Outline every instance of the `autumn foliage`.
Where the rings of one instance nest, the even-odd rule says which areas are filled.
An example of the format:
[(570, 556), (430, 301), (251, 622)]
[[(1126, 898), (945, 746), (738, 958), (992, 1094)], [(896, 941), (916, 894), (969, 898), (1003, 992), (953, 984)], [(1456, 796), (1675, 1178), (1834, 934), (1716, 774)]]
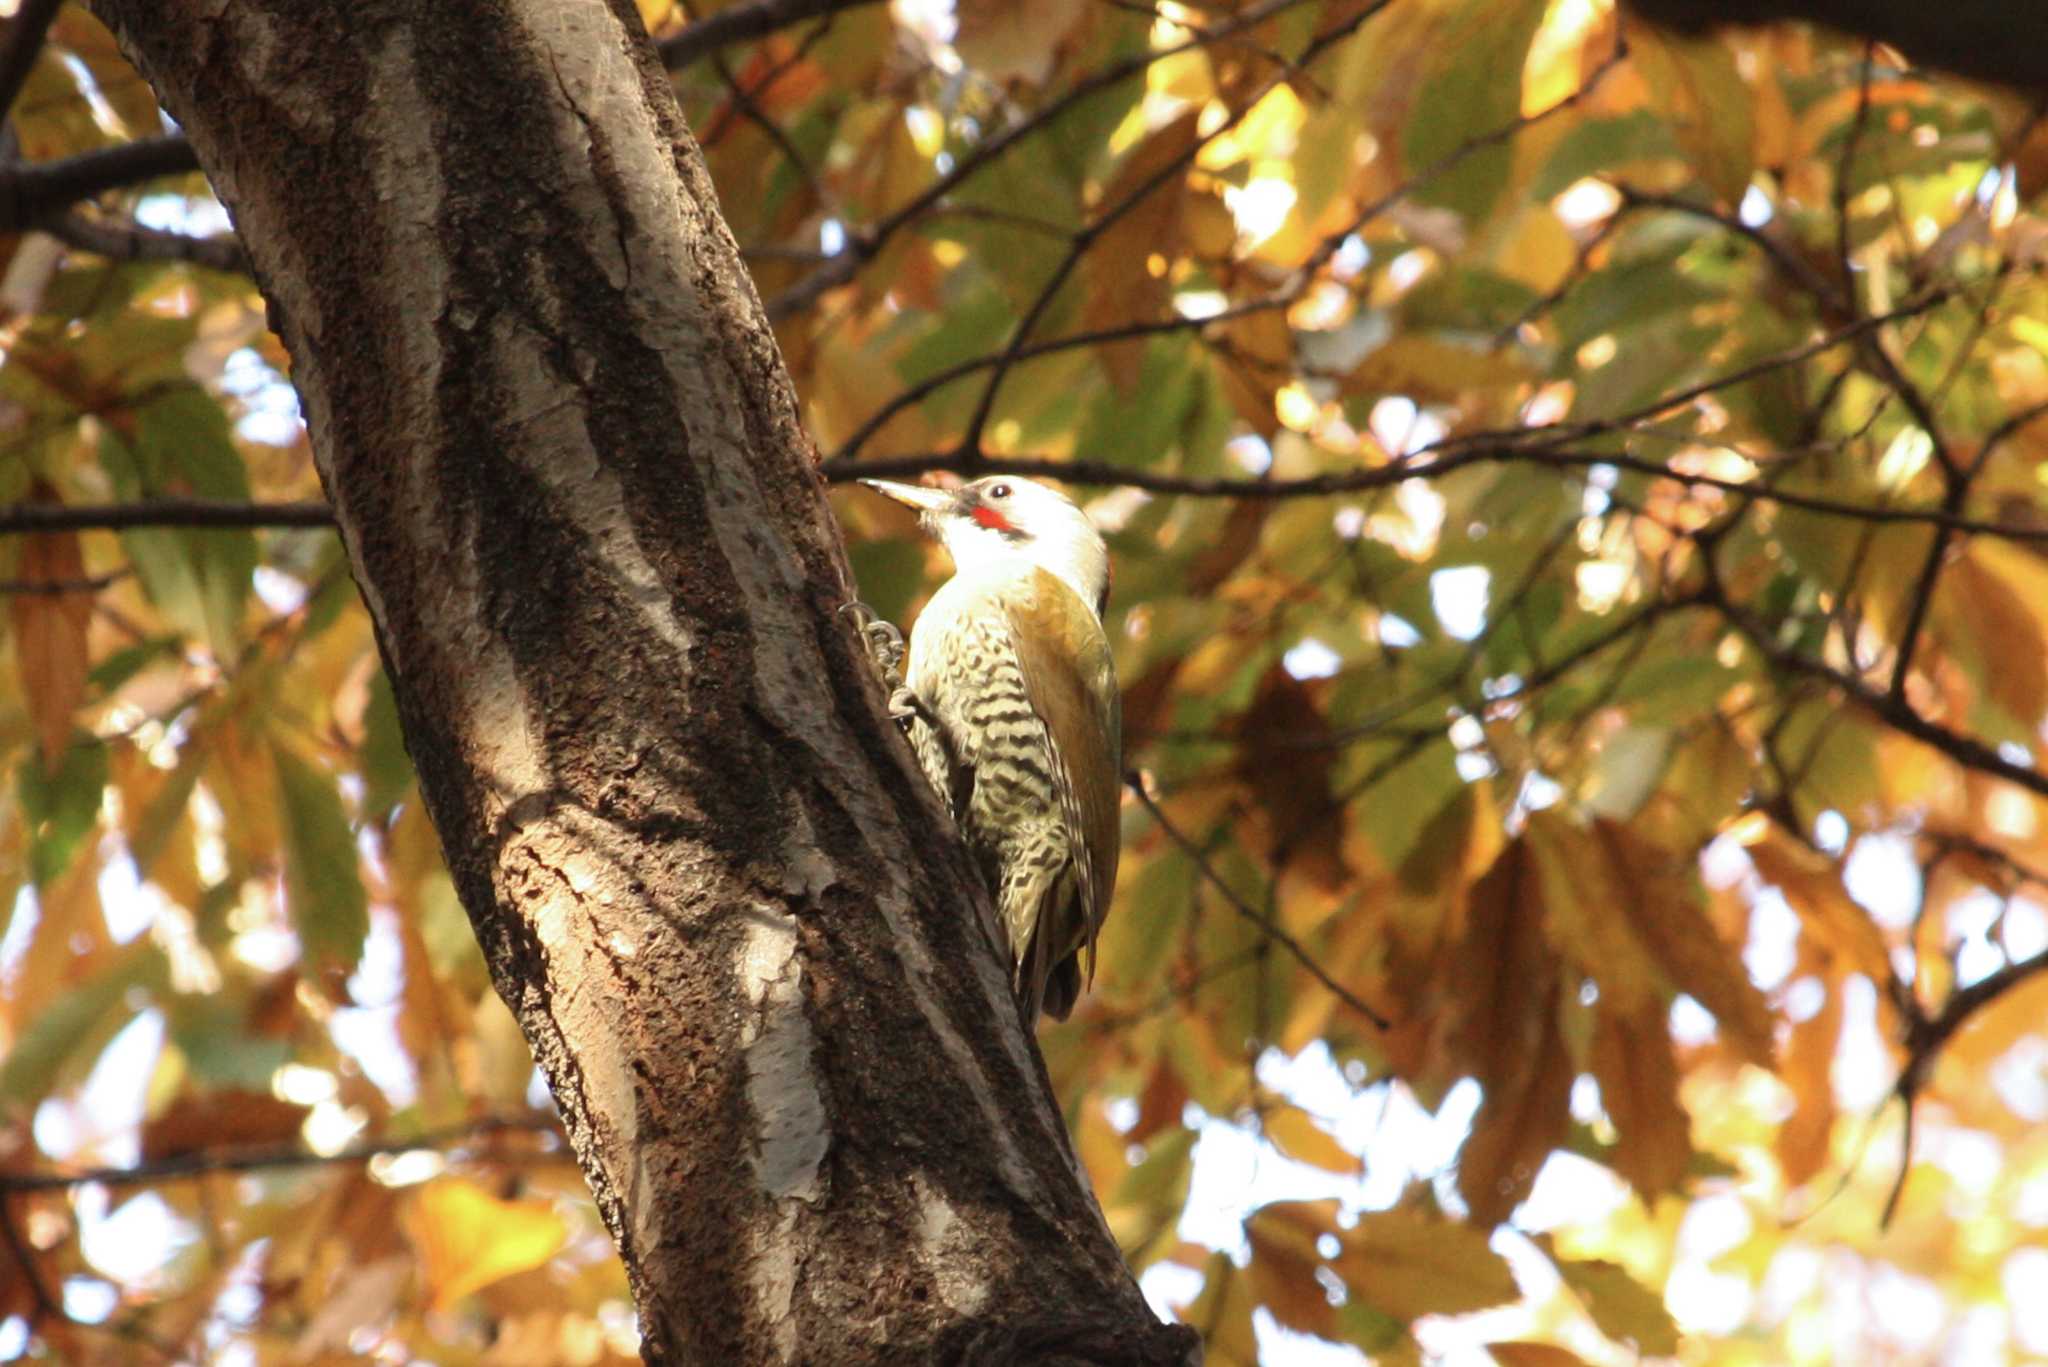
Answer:
[[(1888, 48), (1795, 25), (1683, 38), (1618, 15), (1609, 0), (1069, 0), (827, 5), (762, 37), (707, 48), (689, 36), (715, 7), (640, 0), (795, 376), (828, 479), (1015, 471), (1069, 479), (1110, 536), (1128, 754), (1122, 874), (1091, 993), (1040, 1041), (1104, 1213), (1153, 1299), (1202, 1331), (1214, 1365), (1486, 1353), (1502, 1365), (1991, 1361), (2047, 1352), (2048, 772), (2048, 124), (2037, 100), (1917, 69)], [(417, 799), (367, 619), (330, 530), (277, 343), (210, 194), (105, 32), (80, 7), (26, 4), (6, 42), (35, 59), (12, 105), (21, 161), (0, 168), (0, 572), (10, 666), (0, 677), (0, 880), (0, 1358), (75, 1361), (619, 1362), (636, 1344), (623, 1278), (458, 905)], [(944, 566), (896, 508), (850, 491), (836, 501), (867, 602), (906, 623)]]

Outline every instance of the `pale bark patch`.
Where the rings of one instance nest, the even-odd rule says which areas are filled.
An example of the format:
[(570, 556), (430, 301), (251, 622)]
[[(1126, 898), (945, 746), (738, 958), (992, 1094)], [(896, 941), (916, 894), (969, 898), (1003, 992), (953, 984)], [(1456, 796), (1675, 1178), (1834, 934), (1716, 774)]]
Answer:
[(977, 1266), (979, 1233), (938, 1190), (920, 1177), (913, 1176), (912, 1186), (917, 1205), (917, 1252), (921, 1263), (942, 1299), (951, 1309), (964, 1316), (978, 1314), (990, 1299), (990, 1288), (984, 1277), (966, 1270)]
[(758, 1309), (776, 1336), (778, 1348), (786, 1358), (795, 1352), (797, 1324), (792, 1311), (798, 1276), (798, 1240), (793, 1237), (801, 1203), (817, 1202), (823, 1192), (819, 1172), (830, 1144), (831, 1130), (814, 1062), (816, 1041), (805, 1010), (796, 918), (778, 907), (759, 903), (746, 911), (746, 932), (737, 957), (739, 985), (755, 1012), (741, 1022), (740, 1042), (747, 1072), (747, 1096), (756, 1126), (754, 1164), (757, 1180), (776, 1207), (773, 1221), (753, 1231), (751, 1269)]

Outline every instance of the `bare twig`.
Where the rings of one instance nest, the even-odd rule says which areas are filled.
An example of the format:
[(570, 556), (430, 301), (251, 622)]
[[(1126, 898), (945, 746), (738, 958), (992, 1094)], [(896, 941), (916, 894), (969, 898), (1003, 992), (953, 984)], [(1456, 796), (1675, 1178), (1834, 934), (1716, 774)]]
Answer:
[(697, 20), (655, 45), (666, 68), (675, 72), (724, 47), (764, 37), (795, 24), (872, 4), (878, 0), (745, 0)]
[(250, 265), (239, 241), (235, 236), (201, 237), (155, 229), (133, 223), (66, 213), (41, 222), (38, 227), (71, 247), (119, 261), (182, 261), (229, 273), (249, 274)]
[(78, 504), (22, 503), (0, 506), (0, 535), (67, 530), (119, 530), (138, 527), (171, 526), (214, 528), (331, 527), (334, 515), (326, 503), (313, 501), (268, 503), (192, 498), (161, 498), (126, 504)]
[(88, 1184), (122, 1187), (142, 1186), (221, 1173), (237, 1173), (283, 1168), (359, 1163), (375, 1157), (422, 1151), (446, 1151), (496, 1134), (525, 1133), (560, 1138), (559, 1124), (551, 1118), (536, 1115), (486, 1118), (409, 1137), (367, 1142), (323, 1154), (293, 1146), (249, 1146), (202, 1150), (139, 1164), (52, 1172), (0, 1173), (0, 1195), (64, 1190)]
[(1289, 952), (1312, 976), (1350, 1008), (1381, 1029), (1391, 1028), (1387, 1019), (1329, 974), (1297, 940), (1275, 921), (1248, 902), (1217, 873), (1201, 850), (1171, 821), (1145, 788), (1141, 779), (1134, 775), (1127, 777), (1127, 784), (1167, 836), (1196, 866), (1203, 879), (1212, 885), (1238, 913), (1258, 926), (1263, 934)]

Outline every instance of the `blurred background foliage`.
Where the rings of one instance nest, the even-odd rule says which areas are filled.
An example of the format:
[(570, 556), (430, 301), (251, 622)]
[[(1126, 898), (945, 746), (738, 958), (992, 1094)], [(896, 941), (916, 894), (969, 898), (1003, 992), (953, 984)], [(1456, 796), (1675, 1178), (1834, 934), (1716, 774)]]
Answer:
[[(2037, 101), (1915, 69), (1896, 51), (1797, 26), (1680, 38), (1618, 16), (1609, 0), (968, 0), (727, 7), (803, 18), (739, 27), (716, 6), (640, 0), (776, 325), (828, 474), (1066, 473), (1112, 539), (1129, 754), (1123, 873), (1092, 994), (1041, 1040), (1096, 1191), (1155, 1304), (1201, 1327), (1213, 1363), (1984, 1363), (2048, 1355), (2048, 780), (2048, 306), (2048, 129)], [(0, 1360), (585, 1364), (630, 1359), (636, 1342), (622, 1278), (510, 1018), (495, 997), (418, 805), (369, 627), (330, 531), (282, 356), (219, 207), (106, 33), (77, 5), (24, 0), (0, 51), (12, 142), (0, 182), (0, 582), (9, 665), (0, 674)], [(945, 566), (896, 509), (855, 491), (836, 497), (866, 599), (905, 623)]]

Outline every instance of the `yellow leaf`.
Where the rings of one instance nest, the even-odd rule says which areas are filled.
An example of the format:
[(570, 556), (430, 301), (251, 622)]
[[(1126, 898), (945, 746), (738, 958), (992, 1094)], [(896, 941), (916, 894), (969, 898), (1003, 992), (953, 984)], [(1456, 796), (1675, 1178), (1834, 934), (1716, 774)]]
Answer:
[(2040, 606), (2048, 603), (2048, 566), (2012, 546), (1983, 540), (1946, 567), (1936, 601), (1936, 621), (1952, 614), (1973, 640), (1980, 686), (2017, 722), (2033, 728), (2048, 710), (2048, 644), (2044, 644)]
[(1546, 909), (1545, 924), (1559, 950), (1598, 982), (1602, 996), (1622, 1011), (1636, 1010), (1657, 999), (1657, 967), (1633, 927), (1630, 907), (1646, 890), (1627, 883), (1598, 840), (1552, 810), (1536, 813), (1525, 828)]
[(957, 26), (954, 46), (966, 66), (997, 84), (1018, 81), (1040, 85), (1050, 76), (1064, 43), (1085, 10), (1084, 0), (1035, 0), (1030, 4), (1018, 4), (1011, 0), (961, 0), (955, 7)]
[[(92, 609), (91, 591), (48, 592), (23, 590), (9, 595), (9, 606), (24, 697), (34, 726), (45, 771), (54, 774), (70, 741), (73, 714), (84, 699), (89, 668), (87, 635)], [(27, 586), (75, 583), (86, 575), (78, 536), (70, 531), (26, 536), (21, 549), (16, 576)]]
[(1602, 1003), (1597, 1015), (1590, 1049), (1592, 1072), (1599, 1083), (1602, 1105), (1617, 1129), (1619, 1140), (1610, 1158), (1613, 1167), (1648, 1201), (1677, 1187), (1692, 1157), (1689, 1119), (1678, 1098), (1678, 1072), (1664, 1011), (1655, 1008), (1627, 1017)]
[(1177, 1312), (1181, 1322), (1200, 1327), (1203, 1335), (1203, 1360), (1207, 1367), (1261, 1367), (1252, 1316), (1258, 1304), (1250, 1277), (1234, 1266), (1226, 1253), (1216, 1253), (1203, 1268), (1203, 1289), (1197, 1300)]
[(460, 1178), (443, 1178), (420, 1189), (404, 1209), (403, 1224), (415, 1247), (431, 1308), (444, 1311), (466, 1296), (502, 1278), (542, 1266), (564, 1246), (569, 1232), (565, 1223), (549, 1202), (538, 1200), (499, 1200), (476, 1184)]
[(1305, 1112), (1295, 1106), (1282, 1104), (1266, 1110), (1261, 1117), (1261, 1125), (1266, 1136), (1287, 1156), (1329, 1171), (1348, 1174), (1362, 1171), (1363, 1165), (1361, 1158), (1347, 1150)]
[(1488, 351), (1414, 334), (1399, 334), (1365, 356), (1341, 381), (1345, 393), (1370, 397), (1391, 393), (1407, 395), (1419, 402), (1457, 402), (1474, 390), (1509, 388), (1528, 376), (1527, 368), (1509, 350)]
[(1464, 1314), (1515, 1300), (1520, 1293), (1505, 1261), (1489, 1247), (1486, 1231), (1412, 1208), (1401, 1207), (1363, 1215), (1357, 1225), (1342, 1234), (1342, 1249), (1335, 1265), (1354, 1295), (1399, 1320), (1409, 1321), (1425, 1314)]
[(1866, 911), (1851, 899), (1841, 881), (1840, 865), (1826, 856), (1800, 845), (1773, 827), (1764, 838), (1745, 849), (1762, 880), (1776, 887), (1801, 918), (1804, 933), (1840, 957), (1846, 969), (1882, 983), (1889, 975), (1889, 954), (1882, 935)]
[[(1665, 1356), (1677, 1352), (1678, 1338), (1676, 1327), (1665, 1309), (1661, 1297), (1632, 1278), (1625, 1269), (1614, 1263), (1596, 1260), (1578, 1261), (1555, 1259), (1560, 1276), (1582, 1302), (1603, 1334), (1646, 1355)], [(1551, 1252), (1547, 1239), (1541, 1239), (1538, 1244)]]
[(1751, 96), (1736, 67), (1733, 54), (1718, 36), (1690, 37), (1646, 23), (1632, 23), (1627, 26), (1630, 59), (1643, 78), (1657, 106), (1671, 124), (1674, 137), (1707, 188), (1725, 205), (1734, 206), (1748, 189), (1754, 165), (1754, 123)]

